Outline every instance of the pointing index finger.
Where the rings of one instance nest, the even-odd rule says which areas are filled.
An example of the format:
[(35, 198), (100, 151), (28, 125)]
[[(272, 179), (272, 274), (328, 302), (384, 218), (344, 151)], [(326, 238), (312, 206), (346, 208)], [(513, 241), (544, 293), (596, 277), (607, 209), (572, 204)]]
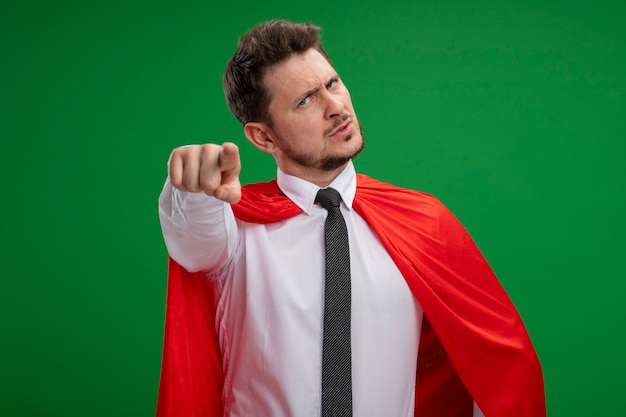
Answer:
[(220, 169), (223, 173), (226, 172), (230, 172), (233, 174), (238, 175), (240, 168), (240, 161), (238, 147), (233, 143), (228, 142), (223, 144), (220, 151), (219, 162)]

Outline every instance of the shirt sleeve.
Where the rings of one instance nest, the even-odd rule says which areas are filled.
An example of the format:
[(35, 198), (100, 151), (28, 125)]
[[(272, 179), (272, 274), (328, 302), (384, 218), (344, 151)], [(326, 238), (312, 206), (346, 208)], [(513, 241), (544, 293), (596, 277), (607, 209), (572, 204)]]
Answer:
[(234, 256), (238, 234), (236, 221), (230, 205), (203, 193), (190, 193), (179, 190), (173, 187), (168, 178), (159, 197), (159, 214), (162, 231), (169, 255), (189, 272), (205, 271), (218, 272), (229, 264)]

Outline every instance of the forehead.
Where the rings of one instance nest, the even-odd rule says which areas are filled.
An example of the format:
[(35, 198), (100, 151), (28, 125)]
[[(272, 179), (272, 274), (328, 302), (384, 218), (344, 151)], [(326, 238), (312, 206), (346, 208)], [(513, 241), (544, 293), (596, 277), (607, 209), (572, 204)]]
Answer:
[(314, 49), (310, 49), (305, 52), (294, 56), (281, 63), (270, 68), (264, 78), (265, 84), (273, 100), (292, 99), (307, 91), (320, 85), (328, 82), (330, 78), (336, 75), (336, 72), (324, 56), (318, 51)]

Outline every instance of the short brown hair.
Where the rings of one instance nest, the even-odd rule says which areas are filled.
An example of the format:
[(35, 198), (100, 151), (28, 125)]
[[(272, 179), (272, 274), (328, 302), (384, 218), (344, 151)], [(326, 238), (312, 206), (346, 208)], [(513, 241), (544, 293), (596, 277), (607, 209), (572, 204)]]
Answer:
[(265, 74), (269, 68), (280, 63), (297, 54), (301, 54), (312, 48), (316, 49), (330, 62), (327, 54), (322, 46), (319, 32), (321, 28), (310, 23), (298, 23), (282, 20), (271, 20), (253, 28), (240, 38), (236, 51), (226, 66), (223, 79), (223, 86), (226, 99), (229, 109), (242, 125), (252, 121), (272, 123), (268, 111), (271, 95), (264, 85), (263, 80)]

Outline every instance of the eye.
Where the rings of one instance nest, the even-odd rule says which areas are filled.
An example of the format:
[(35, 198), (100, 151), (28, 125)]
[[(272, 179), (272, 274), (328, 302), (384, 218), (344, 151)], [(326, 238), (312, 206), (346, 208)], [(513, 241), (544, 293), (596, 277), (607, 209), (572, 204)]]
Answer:
[(330, 89), (337, 85), (338, 84), (338, 80), (337, 79), (333, 79), (328, 83), (326, 84), (326, 88), (329, 89)]
[(310, 101), (311, 100), (310, 96), (307, 96), (298, 103), (299, 106), (303, 106), (307, 105)]

